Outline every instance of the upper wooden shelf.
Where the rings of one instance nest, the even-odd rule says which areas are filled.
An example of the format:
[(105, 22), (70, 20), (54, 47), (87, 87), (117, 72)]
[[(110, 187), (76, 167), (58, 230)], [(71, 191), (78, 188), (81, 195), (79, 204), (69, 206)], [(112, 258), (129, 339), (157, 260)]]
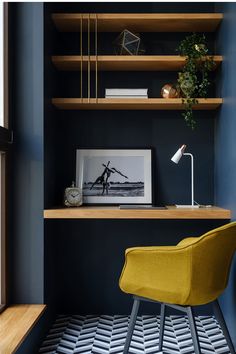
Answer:
[(223, 209), (218, 207), (191, 209), (187, 209), (177, 208), (173, 206), (168, 206), (167, 209), (119, 209), (119, 207), (105, 206), (84, 206), (76, 208), (72, 208), (50, 209), (44, 210), (44, 218), (47, 219), (231, 219), (231, 214), (230, 210)]
[(90, 29), (92, 32), (95, 28), (95, 22), (97, 17), (97, 28), (98, 32), (120, 32), (126, 29), (137, 32), (214, 32), (223, 18), (222, 13), (149, 13), (133, 14), (115, 13), (111, 14), (107, 13), (91, 14), (69, 13), (59, 13), (51, 15), (57, 29), (64, 32), (73, 32), (80, 31), (82, 20), (83, 31), (87, 31), (88, 27), (88, 20), (90, 23)]
[[(101, 71), (170, 71), (177, 71), (182, 69), (186, 61), (186, 57), (171, 55), (165, 55), (139, 56), (141, 55), (133, 56), (114, 55), (98, 56), (81, 56), (71, 55), (69, 56), (52, 56), (52, 61), (56, 68), (60, 70), (81, 70), (81, 62), (82, 64), (82, 69), (87, 70), (88, 66), (88, 62), (90, 62), (90, 69), (95, 71), (96, 67), (97, 62), (97, 69)], [(216, 68), (222, 61), (222, 56), (212, 56), (216, 64)]]
[[(85, 98), (84, 99), (78, 98), (53, 98), (52, 103), (56, 108), (70, 110), (134, 110), (183, 110), (184, 106), (181, 98), (173, 98), (169, 99), (159, 98), (137, 99), (99, 98), (98, 99), (92, 98), (91, 99)], [(199, 103), (193, 106), (193, 110), (215, 110), (222, 104), (223, 100), (220, 98), (199, 98), (198, 101)]]

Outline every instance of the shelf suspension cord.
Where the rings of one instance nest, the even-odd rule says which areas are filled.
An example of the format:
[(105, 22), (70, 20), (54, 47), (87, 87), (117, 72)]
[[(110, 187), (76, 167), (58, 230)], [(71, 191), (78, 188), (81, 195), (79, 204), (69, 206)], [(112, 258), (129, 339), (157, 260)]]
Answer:
[(88, 103), (90, 103), (90, 14), (88, 14)]
[(80, 67), (81, 71), (80, 76), (80, 83), (81, 99), (81, 103), (83, 103), (83, 16), (81, 13), (80, 20), (80, 52), (81, 60)]
[(95, 90), (96, 100), (96, 104), (98, 101), (98, 91), (97, 93), (98, 89), (98, 59), (97, 44), (98, 44), (97, 41), (98, 23), (97, 18), (97, 14), (95, 14), (95, 47), (96, 63), (96, 75), (95, 82), (96, 80), (95, 84), (96, 86)]

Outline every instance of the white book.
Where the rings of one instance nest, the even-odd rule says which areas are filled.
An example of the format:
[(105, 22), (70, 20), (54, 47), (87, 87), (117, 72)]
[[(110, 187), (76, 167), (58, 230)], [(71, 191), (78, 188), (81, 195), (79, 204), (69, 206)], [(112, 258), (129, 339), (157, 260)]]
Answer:
[(133, 88), (126, 89), (108, 88), (105, 89), (105, 93), (106, 97), (107, 95), (111, 96), (110, 95), (114, 96), (118, 95), (127, 96), (129, 95), (134, 96), (143, 96), (143, 95), (147, 96), (148, 92), (148, 90), (147, 88), (131, 89)]
[(142, 97), (142, 95), (138, 96), (130, 95), (106, 95), (105, 98), (120, 99), (124, 99), (122, 98), (127, 99), (147, 99), (148, 97), (147, 95), (143, 95)]

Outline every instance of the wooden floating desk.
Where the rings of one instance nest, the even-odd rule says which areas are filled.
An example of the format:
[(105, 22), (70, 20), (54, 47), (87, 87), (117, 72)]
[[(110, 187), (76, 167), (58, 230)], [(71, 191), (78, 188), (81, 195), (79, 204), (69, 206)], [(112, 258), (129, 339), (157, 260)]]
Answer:
[(231, 219), (231, 211), (229, 210), (217, 207), (203, 208), (177, 208), (174, 206), (169, 206), (165, 209), (121, 209), (117, 206), (81, 206), (83, 207), (72, 208), (68, 208), (48, 209), (44, 210), (44, 218), (47, 219), (227, 219), (225, 220)]

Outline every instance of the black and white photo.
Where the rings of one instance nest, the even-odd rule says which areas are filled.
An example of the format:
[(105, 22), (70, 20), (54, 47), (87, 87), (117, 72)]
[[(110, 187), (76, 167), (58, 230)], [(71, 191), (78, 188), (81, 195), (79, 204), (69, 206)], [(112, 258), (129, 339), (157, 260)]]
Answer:
[(77, 184), (82, 190), (84, 203), (91, 204), (126, 204), (151, 203), (151, 149), (114, 149), (110, 150), (106, 149), (77, 149), (76, 178)]

